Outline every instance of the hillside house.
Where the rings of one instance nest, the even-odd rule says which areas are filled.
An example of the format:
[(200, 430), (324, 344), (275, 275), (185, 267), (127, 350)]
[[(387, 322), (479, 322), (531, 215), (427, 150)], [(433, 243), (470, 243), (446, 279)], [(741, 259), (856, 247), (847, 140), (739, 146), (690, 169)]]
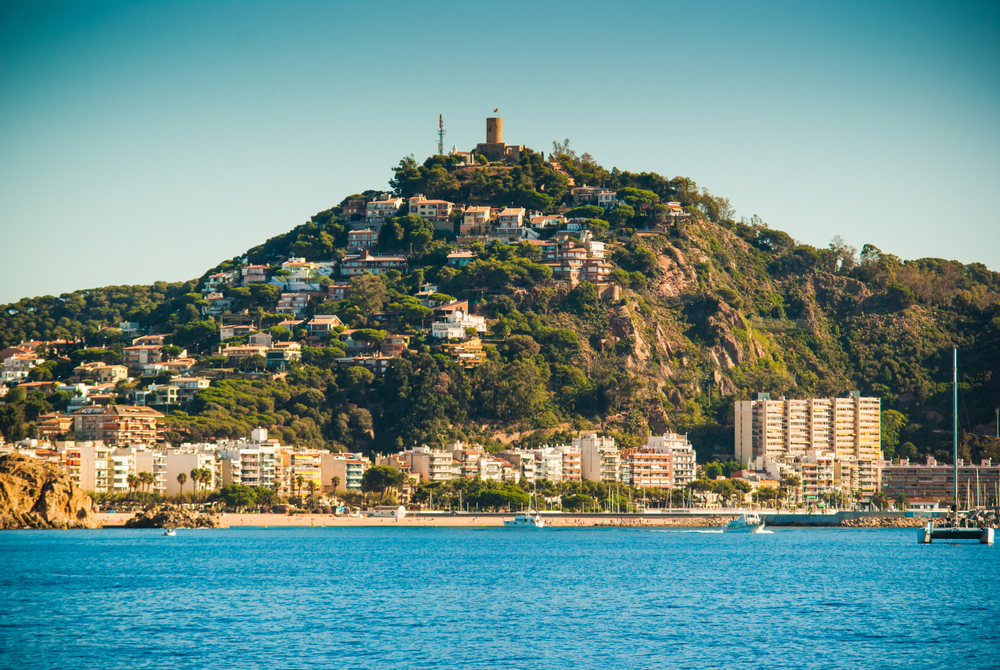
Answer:
[(364, 229), (348, 231), (348, 247), (349, 253), (355, 253), (361, 249), (366, 248), (373, 248), (377, 246), (378, 242), (379, 232), (371, 228), (362, 228)]
[(348, 199), (344, 204), (342, 208), (344, 217), (350, 218), (354, 217), (361, 218), (365, 217), (367, 201), (364, 199)]
[(208, 303), (201, 308), (204, 315), (215, 317), (220, 316), (231, 309), (234, 304), (233, 300), (224, 296), (222, 293), (216, 292), (206, 294), (205, 301)]
[(448, 254), (446, 261), (448, 267), (459, 269), (478, 258), (478, 255), (474, 252), (467, 250), (460, 250)]
[(428, 200), (420, 193), (409, 199), (409, 212), (418, 216), (432, 223), (434, 229), (449, 232), (454, 232), (454, 226), (450, 218), (455, 205), (450, 202), (442, 200)]
[(341, 265), (341, 274), (345, 276), (355, 276), (370, 272), (374, 274), (384, 274), (390, 270), (396, 270), (406, 275), (408, 271), (407, 257), (402, 255), (370, 255), (367, 249), (362, 249), (358, 254), (346, 256)]
[(242, 282), (243, 286), (248, 286), (257, 283), (267, 283), (267, 278), (268, 266), (264, 265), (251, 265), (241, 269)]
[(365, 222), (382, 225), (387, 219), (396, 216), (403, 204), (403, 198), (393, 196), (389, 195), (366, 203), (366, 213)]
[(432, 338), (441, 339), (468, 339), (466, 328), (472, 328), (478, 333), (483, 333), (487, 331), (486, 321), (484, 317), (470, 315), (461, 310), (457, 310), (435, 320), (431, 327)]
[(344, 325), (336, 315), (314, 315), (308, 324), (309, 335), (319, 337), (328, 337), (337, 328)]
[(161, 361), (161, 345), (136, 345), (123, 348), (122, 355), (122, 363), (129, 368), (141, 368), (149, 364)]
[(350, 286), (348, 282), (334, 282), (328, 286), (328, 292), (327, 301), (339, 301), (349, 298)]
[(206, 280), (202, 291), (208, 293), (215, 292), (223, 285), (235, 284), (239, 276), (238, 271), (225, 271), (210, 275)]
[(490, 224), (492, 216), (492, 211), (490, 207), (476, 206), (472, 207), (468, 207), (463, 214), (462, 221), (459, 228), (459, 235), (464, 236), (484, 236), (488, 234), (490, 230)]

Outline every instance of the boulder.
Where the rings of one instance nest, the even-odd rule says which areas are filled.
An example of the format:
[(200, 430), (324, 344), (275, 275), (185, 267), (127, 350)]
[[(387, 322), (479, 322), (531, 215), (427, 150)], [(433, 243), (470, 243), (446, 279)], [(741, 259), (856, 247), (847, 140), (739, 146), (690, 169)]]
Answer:
[(221, 521), (219, 515), (203, 514), (197, 514), (170, 504), (162, 504), (139, 513), (124, 523), (124, 528), (221, 528)]
[(93, 500), (71, 480), (68, 475), (55, 465), (38, 459), (13, 454), (0, 457), (0, 529), (31, 528), (92, 528), (98, 526), (93, 513)]

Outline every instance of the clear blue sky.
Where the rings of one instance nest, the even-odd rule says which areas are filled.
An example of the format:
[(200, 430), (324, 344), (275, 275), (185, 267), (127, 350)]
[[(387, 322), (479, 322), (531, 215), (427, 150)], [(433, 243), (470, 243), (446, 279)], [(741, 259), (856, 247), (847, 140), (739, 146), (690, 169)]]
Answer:
[(384, 188), (398, 159), (412, 153), (420, 160), (435, 152), (437, 115), (444, 113), (448, 145), (468, 150), (485, 137), (485, 118), (499, 106), (506, 141), (548, 151), (553, 140), (566, 139), (607, 167), (685, 176), (732, 201), (740, 217), (754, 214), (803, 242), (823, 247), (837, 234), (858, 248), (867, 242), (904, 258), (941, 257), (1000, 267), (1000, 20), (1000, 3), (620, 2), (229, 2), (31, 2), (0, 4), (0, 302), (97, 286), (186, 280), (365, 188)]

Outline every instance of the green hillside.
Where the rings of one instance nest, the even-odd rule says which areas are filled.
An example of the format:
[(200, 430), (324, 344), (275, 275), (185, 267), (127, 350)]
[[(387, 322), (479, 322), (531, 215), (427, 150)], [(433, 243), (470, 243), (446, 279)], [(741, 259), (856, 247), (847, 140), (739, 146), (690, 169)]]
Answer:
[[(840, 394), (854, 389), (883, 398), (883, 444), (887, 456), (932, 454), (950, 463), (951, 347), (960, 347), (961, 456), (1000, 459), (1000, 441), (993, 438), (995, 409), (1000, 404), (1000, 275), (981, 265), (934, 259), (904, 261), (867, 244), (859, 254), (836, 239), (826, 249), (803, 245), (758, 219), (734, 221), (731, 205), (686, 179), (608, 170), (570, 151), (567, 141), (548, 157), (526, 150), (517, 164), (465, 166), (451, 156), (401, 160), (389, 187), (399, 196), (417, 194), (468, 204), (513, 205), (549, 213), (568, 201), (568, 180), (615, 189), (625, 204), (610, 212), (593, 206), (576, 210), (605, 243), (622, 299), (603, 300), (588, 282), (574, 288), (555, 282), (533, 246), (477, 245), (479, 259), (459, 270), (444, 265), (455, 241), (405, 210), (383, 228), (378, 249), (406, 251), (411, 271), (374, 280), (347, 301), (313, 304), (310, 309), (336, 314), (349, 326), (411, 335), (410, 350), (380, 379), (359, 368), (338, 371), (333, 359), (344, 354), (336, 343), (305, 347), (303, 361), (283, 378), (239, 373), (214, 385), (167, 419), (171, 442), (245, 435), (261, 424), (289, 443), (378, 452), (461, 437), (497, 448), (502, 442), (551, 443), (588, 428), (614, 435), (624, 446), (644, 442), (647, 431), (688, 431), (701, 460), (733, 454), (733, 402), (761, 391), (793, 397)], [(0, 311), (0, 349), (27, 340), (86, 339), (70, 360), (115, 360), (123, 347), (118, 322), (135, 321), (217, 366), (209, 353), (218, 340), (218, 323), (201, 315), (203, 282), (210, 274), (252, 263), (277, 267), (292, 254), (310, 260), (340, 260), (345, 254), (347, 223), (338, 205), (185, 283), (102, 288), (21, 300)], [(428, 281), (450, 296), (480, 301), (481, 312), (491, 320), (487, 363), (470, 370), (451, 362), (419, 334), (428, 312), (412, 296)], [(8, 440), (32, 434), (37, 415), (66, 406), (66, 396), (12, 393), (0, 407), (0, 429)], [(227, 287), (224, 292), (281, 340), (303, 336), (276, 326), (277, 286)], [(65, 378), (73, 365), (50, 354), (50, 362), (32, 372), (33, 379)], [(689, 217), (672, 220), (665, 202), (679, 201)]]

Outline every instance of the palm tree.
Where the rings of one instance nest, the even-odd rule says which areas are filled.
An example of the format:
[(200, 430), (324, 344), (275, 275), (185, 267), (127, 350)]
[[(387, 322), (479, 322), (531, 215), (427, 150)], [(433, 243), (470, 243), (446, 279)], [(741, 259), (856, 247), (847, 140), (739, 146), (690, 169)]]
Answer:
[(129, 489), (129, 496), (131, 499), (132, 491), (138, 487), (138, 478), (134, 475), (127, 475), (126, 482)]
[(177, 480), (180, 486), (180, 492), (179, 496), (182, 497), (183, 493), (183, 487), (187, 480), (187, 474), (181, 471), (177, 476)]
[(198, 484), (200, 480), (200, 470), (197, 468), (193, 468), (190, 472), (190, 476), (193, 484), (194, 492), (194, 498), (197, 499), (198, 488)]
[(211, 485), (213, 476), (211, 470), (207, 468), (203, 468), (201, 471), (201, 481), (206, 488), (207, 488)]
[(304, 480), (304, 478), (301, 474), (296, 477), (297, 491), (299, 496), (301, 496), (301, 491)]
[(334, 476), (331, 481), (332, 481), (333, 487), (333, 492), (335, 499), (337, 490), (338, 487), (341, 482), (339, 476)]
[(314, 497), (318, 488), (316, 481), (313, 479), (308, 480), (308, 486), (310, 493), (310, 497)]

